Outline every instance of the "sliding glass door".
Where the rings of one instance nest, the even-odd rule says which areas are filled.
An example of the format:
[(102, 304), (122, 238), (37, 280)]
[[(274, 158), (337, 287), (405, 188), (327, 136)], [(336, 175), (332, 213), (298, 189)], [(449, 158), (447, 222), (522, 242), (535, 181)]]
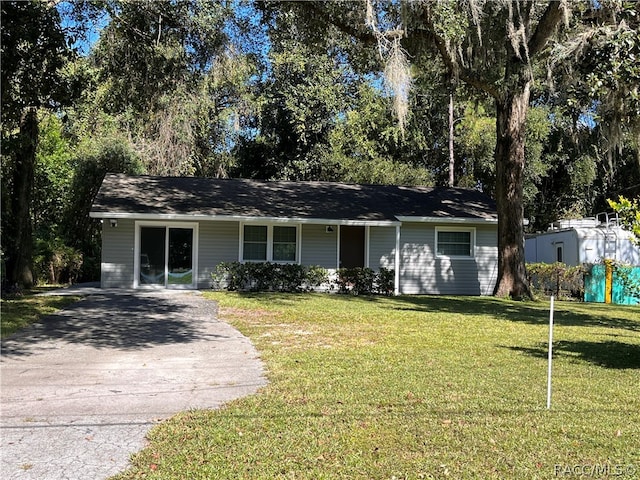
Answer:
[(183, 285), (192, 286), (193, 282), (193, 229), (187, 228), (169, 228), (169, 237), (168, 241), (169, 245), (168, 257), (167, 280), (167, 285)]
[(140, 272), (139, 285), (165, 285), (166, 233), (166, 227), (141, 227), (140, 232)]
[(172, 226), (161, 226), (141, 225), (139, 229), (138, 286), (159, 286), (173, 288), (195, 288), (195, 241), (194, 227)]

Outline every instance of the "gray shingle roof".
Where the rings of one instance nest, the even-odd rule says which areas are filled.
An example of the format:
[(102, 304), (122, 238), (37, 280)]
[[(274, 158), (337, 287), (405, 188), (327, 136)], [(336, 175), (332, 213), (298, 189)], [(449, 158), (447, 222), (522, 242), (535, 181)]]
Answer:
[(104, 180), (90, 213), (94, 217), (141, 215), (147, 217), (154, 215), (241, 217), (293, 218), (301, 220), (319, 219), (341, 221), (397, 221), (398, 217), (433, 217), (474, 219), (481, 221), (493, 221), (497, 220), (495, 202), (485, 194), (477, 191), (456, 188), (345, 184), (329, 182), (298, 182), (180, 177), (127, 176), (120, 174), (108, 174)]

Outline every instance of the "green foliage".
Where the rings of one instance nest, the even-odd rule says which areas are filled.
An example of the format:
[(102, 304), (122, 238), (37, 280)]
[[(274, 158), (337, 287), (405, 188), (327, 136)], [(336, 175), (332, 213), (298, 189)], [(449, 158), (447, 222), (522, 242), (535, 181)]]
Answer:
[(544, 156), (544, 151), (552, 127), (549, 109), (541, 106), (531, 106), (528, 110), (527, 115), (526, 132), (525, 169), (524, 196), (525, 208), (530, 205), (535, 204), (535, 198), (538, 191), (537, 187), (547, 175), (552, 166), (549, 158)]
[[(554, 112), (563, 123), (558, 128), (561, 138), (558, 143), (563, 151), (557, 165), (555, 182), (559, 179), (571, 185), (572, 195), (566, 195), (564, 208), (572, 210), (577, 204), (585, 215), (592, 215), (608, 208), (605, 199), (621, 191), (637, 196), (640, 171), (638, 167), (640, 102), (638, 87), (640, 80), (638, 61), (640, 54), (640, 16), (635, 2), (604, 2), (598, 5), (576, 4), (573, 8), (572, 37), (555, 45), (552, 51), (553, 81), (555, 87), (546, 101), (555, 105)], [(554, 191), (549, 197), (549, 202), (558, 202), (558, 195)], [(565, 171), (560, 162), (570, 165)]]
[(617, 201), (609, 199), (607, 200), (609, 205), (619, 216), (624, 227), (633, 233), (635, 243), (640, 245), (640, 200), (636, 198), (634, 199), (629, 199), (621, 195), (619, 196)]
[(3, 131), (14, 129), (20, 122), (26, 108), (44, 108), (53, 109), (69, 101), (69, 89), (61, 73), (66, 61), (70, 59), (72, 54), (66, 43), (65, 35), (60, 23), (60, 17), (56, 8), (46, 2), (34, 1), (13, 1), (1, 2), (2, 24), (2, 37), (0, 42), (2, 65), (0, 83), (3, 121), (2, 126)]
[(83, 255), (80, 251), (68, 246), (59, 238), (48, 241), (37, 238), (34, 253), (34, 275), (36, 284), (48, 284), (50, 285), (76, 282), (83, 266)]
[(144, 170), (138, 156), (134, 153), (127, 141), (116, 138), (108, 138), (97, 142), (88, 142), (79, 149), (74, 164), (74, 174), (71, 186), (71, 192), (65, 209), (63, 222), (64, 226), (63, 234), (68, 245), (83, 252), (84, 256), (84, 267), (80, 277), (84, 280), (94, 280), (99, 277), (101, 242), (100, 225), (99, 221), (89, 218), (89, 213), (94, 199), (97, 194), (106, 173), (143, 174)]
[(377, 272), (369, 268), (344, 268), (338, 270), (335, 284), (331, 281), (327, 269), (317, 266), (307, 266), (295, 264), (282, 264), (267, 262), (252, 262), (244, 263), (236, 261), (232, 262), (223, 262), (217, 265), (212, 275), (212, 285), (215, 290), (240, 291), (260, 291), (301, 292), (314, 290), (320, 287), (332, 290), (337, 286), (339, 292), (355, 295), (365, 295), (378, 294), (389, 295), (393, 293), (395, 276), (393, 270), (382, 268)]
[(470, 19), (460, 7), (459, 1), (451, 0), (445, 0), (434, 4), (431, 10), (432, 22), (435, 31), (437, 35), (445, 39), (453, 45), (459, 44), (463, 42), (469, 26)]
[(561, 218), (580, 218), (586, 216), (592, 216), (605, 209), (599, 192), (606, 191), (602, 175), (598, 173), (605, 169), (606, 160), (598, 150), (598, 133), (576, 125), (573, 119), (567, 116), (566, 109), (559, 107), (553, 107), (550, 113), (552, 119), (551, 130), (544, 146), (542, 157), (546, 171), (535, 186), (536, 196), (527, 204), (525, 214), (530, 220), (533, 231), (546, 229), (547, 225)]
[(377, 272), (370, 268), (362, 267), (356, 267), (352, 268), (342, 268), (337, 270), (337, 277), (336, 282), (339, 293), (347, 293), (353, 295), (369, 295), (376, 294), (391, 295), (394, 291), (394, 285), (395, 275), (394, 270), (390, 269), (382, 268)]
[(370, 268), (360, 267), (356, 267), (352, 268), (344, 268), (338, 269), (336, 282), (340, 293), (349, 293), (353, 295), (369, 295), (373, 293), (376, 278), (376, 274), (374, 270)]
[(191, 1), (185, 2), (174, 2), (167, 0), (151, 2), (114, 1), (105, 5), (112, 19), (100, 34), (100, 39), (90, 55), (100, 71), (100, 80), (107, 87), (108, 93), (105, 97), (108, 101), (104, 106), (109, 113), (121, 113), (129, 106), (139, 114), (158, 109), (160, 98), (167, 93), (198, 77), (193, 74), (211, 68), (216, 54), (227, 43), (223, 26), (228, 11), (224, 5), (218, 2)]
[(346, 96), (346, 71), (334, 63), (326, 52), (320, 52), (293, 39), (281, 39), (279, 43), (272, 46), (269, 56), (272, 69), (271, 77), (262, 84), (262, 91), (257, 100), (259, 108), (258, 112), (259, 134), (255, 136), (247, 136), (240, 142), (236, 151), (240, 159), (240, 175), (261, 178), (277, 178), (289, 180), (310, 180), (326, 177), (323, 150), (327, 150), (328, 135), (336, 121), (338, 115), (345, 106)]
[(126, 139), (145, 167), (146, 172), (153, 175), (208, 176), (226, 176), (234, 162), (228, 154), (236, 140), (239, 121), (250, 96), (249, 78), (256, 73), (253, 61), (232, 44), (237, 40), (227, 37), (232, 28), (232, 7), (221, 3), (196, 0), (177, 2), (163, 0), (155, 2), (132, 2), (116, 0), (99, 5), (111, 19), (101, 31), (98, 42), (93, 46), (89, 57), (77, 63), (76, 69), (87, 81), (87, 94), (74, 113), (77, 124), (73, 126), (84, 140), (89, 136), (98, 141), (105, 137), (116, 137)]
[(375, 286), (377, 293), (385, 295), (392, 295), (395, 290), (395, 270), (381, 267), (377, 273), (376, 281)]
[(211, 275), (212, 277), (212, 285), (213, 289), (218, 290), (225, 289), (229, 291), (240, 291), (244, 289), (247, 282), (244, 266), (241, 262), (222, 262), (217, 265)]
[(1, 253), (6, 256), (7, 278), (11, 282), (28, 288), (33, 283), (32, 262), (33, 232), (32, 205), (38, 134), (38, 109), (55, 110), (69, 103), (72, 89), (67, 84), (61, 72), (65, 64), (72, 56), (62, 28), (58, 11), (53, 4), (37, 1), (19, 2), (2, 2), (0, 7), (2, 20), (0, 47), (2, 62), (0, 85), (0, 96), (2, 111), (1, 138), (2, 160), (2, 240)]
[(312, 290), (328, 282), (328, 275), (327, 270), (317, 266), (305, 266), (297, 264), (280, 264), (268, 262), (243, 263), (237, 262), (223, 262), (217, 265), (212, 275), (213, 289), (225, 289), (229, 291), (266, 291), (299, 292)]
[(58, 234), (63, 218), (64, 208), (71, 194), (71, 186), (74, 173), (72, 161), (73, 157), (72, 147), (63, 130), (63, 125), (58, 116), (41, 112), (40, 130), (38, 142), (34, 175), (34, 183), (32, 213), (35, 234), (41, 238), (49, 238)]
[(494, 151), (496, 139), (495, 116), (489, 113), (488, 107), (483, 103), (478, 102), (474, 103), (462, 101), (457, 104), (462, 103), (462, 114), (455, 126), (455, 133), (454, 150), (458, 164), (456, 182), (459, 187), (476, 188), (478, 184), (482, 185), (483, 191), (490, 192), (494, 191), (495, 179)]
[(557, 298), (575, 298), (582, 299), (584, 296), (584, 275), (586, 271), (583, 266), (568, 266), (563, 263), (557, 262), (552, 264), (540, 263), (531, 263), (526, 265), (527, 273), (532, 290), (541, 295), (553, 295)]
[(390, 99), (384, 96), (372, 86), (366, 83), (359, 86), (354, 105), (346, 113), (343, 117), (338, 119), (328, 136), (329, 148), (325, 154), (327, 164), (333, 166), (327, 171), (325, 179), (368, 184), (433, 185), (434, 181), (433, 174), (423, 162), (430, 152), (425, 144), (423, 131), (425, 127), (422, 116), (416, 114), (409, 117), (404, 138), (397, 124), (389, 114), (390, 107)]
[(637, 6), (630, 3), (618, 7), (615, 23), (599, 25), (591, 29), (588, 36), (578, 42), (573, 53), (578, 62), (571, 84), (575, 93), (573, 100), (579, 104), (596, 105), (596, 113), (612, 146), (621, 146), (624, 135), (628, 133), (636, 135), (640, 128), (640, 92), (638, 88), (640, 84), (640, 34), (638, 29), (640, 22)]
[[(391, 113), (393, 98), (383, 87), (382, 67), (372, 32), (365, 27), (365, 5), (353, 2), (210, 2), (202, 0), (141, 2), (113, 0), (102, 2), (15, 2), (2, 2), (2, 250), (3, 254), (14, 253), (14, 172), (23, 165), (15, 133), (26, 107), (40, 106), (40, 125), (31, 212), (35, 235), (48, 245), (59, 241), (84, 253), (83, 271), (99, 269), (99, 231), (86, 215), (104, 171), (169, 175), (232, 176), (424, 185), (447, 184), (447, 98), (455, 91), (455, 179), (458, 186), (495, 193), (496, 122), (492, 95), (513, 86), (505, 76), (505, 59), (517, 57), (518, 31), (528, 35), (549, 5), (534, 2), (514, 8), (499, 2), (371, 2), (379, 28), (405, 28), (402, 43), (412, 61), (413, 87), (409, 97), (411, 107), (403, 135)], [(561, 216), (592, 215), (605, 209), (610, 192), (627, 192), (633, 199), (640, 177), (637, 165), (638, 83), (638, 8), (606, 1), (597, 9), (591, 4), (561, 4), (572, 9), (573, 17), (556, 30), (553, 50), (527, 60), (533, 78), (552, 78), (553, 88), (533, 83), (526, 129), (524, 208), (533, 228), (539, 229)], [(76, 57), (70, 48), (87, 29), (90, 21), (101, 26), (98, 40), (85, 57)], [(60, 13), (67, 9), (77, 16), (60, 23)], [(614, 141), (610, 134), (617, 123), (622, 143)], [(435, 45), (433, 36), (445, 41)]]

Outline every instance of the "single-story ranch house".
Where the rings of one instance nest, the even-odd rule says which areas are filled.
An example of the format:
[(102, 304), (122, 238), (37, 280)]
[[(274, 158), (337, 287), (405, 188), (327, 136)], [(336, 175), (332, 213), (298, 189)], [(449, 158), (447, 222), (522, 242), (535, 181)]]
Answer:
[(210, 288), (211, 274), (220, 262), (279, 262), (321, 266), (332, 272), (341, 267), (362, 267), (395, 269), (395, 294), (440, 294), (491, 295), (497, 278), (497, 216), (494, 201), (480, 192), (462, 189), (348, 184), (325, 182), (298, 182), (138, 176), (107, 174), (89, 215), (102, 221), (101, 284), (103, 288)]

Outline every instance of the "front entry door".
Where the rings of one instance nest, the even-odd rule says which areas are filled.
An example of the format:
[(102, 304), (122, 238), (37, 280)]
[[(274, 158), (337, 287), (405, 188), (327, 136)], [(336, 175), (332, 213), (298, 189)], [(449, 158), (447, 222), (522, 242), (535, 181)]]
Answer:
[(352, 268), (365, 266), (365, 227), (361, 226), (340, 226), (340, 268)]
[(140, 231), (140, 239), (139, 272), (138, 285), (143, 286), (160, 286), (172, 288), (195, 288), (194, 265), (194, 228), (189, 228), (162, 226), (141, 226)]

